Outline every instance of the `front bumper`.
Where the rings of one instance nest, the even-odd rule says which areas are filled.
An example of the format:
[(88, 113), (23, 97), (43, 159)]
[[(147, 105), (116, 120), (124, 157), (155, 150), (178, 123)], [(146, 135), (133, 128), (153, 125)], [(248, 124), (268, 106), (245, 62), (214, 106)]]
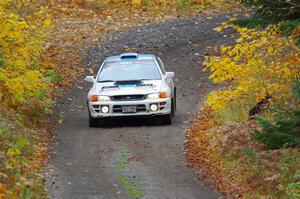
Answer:
[[(171, 98), (166, 98), (164, 99), (150, 100), (128, 101), (114, 101), (98, 102), (94, 102), (88, 101), (88, 107), (91, 117), (94, 118), (116, 117), (125, 116), (149, 116), (162, 115), (166, 115), (171, 113)], [(121, 106), (137, 106), (137, 112), (133, 113), (123, 113), (121, 108), (123, 107)], [(158, 106), (158, 110), (156, 111), (150, 111), (150, 108), (149, 108), (151, 104), (157, 104)], [(102, 113), (101, 111), (101, 107), (103, 106), (108, 106), (109, 108), (109, 112), (107, 113)]]

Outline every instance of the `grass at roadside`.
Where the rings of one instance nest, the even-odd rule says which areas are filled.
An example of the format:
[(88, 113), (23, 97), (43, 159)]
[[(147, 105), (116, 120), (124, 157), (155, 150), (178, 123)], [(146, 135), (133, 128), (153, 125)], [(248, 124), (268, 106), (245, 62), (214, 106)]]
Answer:
[(259, 198), (263, 197), (270, 198), (298, 198), (299, 193), (300, 151), (296, 148), (290, 148), (279, 150), (265, 150), (264, 145), (252, 139), (251, 134), (253, 130), (257, 128), (257, 124), (253, 121), (240, 123), (235, 122), (231, 122), (221, 125), (214, 118), (214, 113), (210, 107), (205, 107), (199, 112), (199, 116), (189, 128), (187, 132), (187, 141), (186, 146), (187, 154), (187, 158), (192, 167), (196, 169), (201, 177), (218, 188), (223, 194), (231, 198)]
[(47, 133), (45, 132), (41, 138), (35, 130), (24, 127), (21, 123), (11, 122), (8, 118), (3, 115), (0, 115), (0, 185), (0, 198), (46, 198), (44, 190), (44, 183), (39, 173), (42, 166), (41, 162), (48, 158), (43, 156), (48, 156), (46, 142)]

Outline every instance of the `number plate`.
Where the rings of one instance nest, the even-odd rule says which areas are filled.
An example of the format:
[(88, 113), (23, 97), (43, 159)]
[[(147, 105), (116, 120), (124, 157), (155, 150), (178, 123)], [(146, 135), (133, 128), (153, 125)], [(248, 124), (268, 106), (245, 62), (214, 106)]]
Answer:
[(135, 113), (136, 111), (136, 106), (122, 106), (122, 112), (125, 113)]

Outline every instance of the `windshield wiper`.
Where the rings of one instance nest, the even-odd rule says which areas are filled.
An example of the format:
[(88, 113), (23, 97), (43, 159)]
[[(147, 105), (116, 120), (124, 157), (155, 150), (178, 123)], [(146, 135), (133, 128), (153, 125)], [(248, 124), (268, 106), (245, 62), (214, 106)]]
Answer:
[(116, 82), (113, 80), (102, 80), (98, 81), (98, 83), (111, 82)]

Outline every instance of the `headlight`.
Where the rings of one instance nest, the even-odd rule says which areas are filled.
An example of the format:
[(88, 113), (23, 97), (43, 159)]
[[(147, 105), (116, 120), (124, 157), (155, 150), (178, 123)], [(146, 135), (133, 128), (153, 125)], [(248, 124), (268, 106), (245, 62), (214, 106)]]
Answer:
[(98, 101), (109, 101), (112, 99), (108, 96), (98, 96)]
[(167, 96), (166, 92), (162, 92), (158, 93), (155, 93), (147, 95), (146, 99), (151, 99), (152, 100), (162, 98), (167, 98)]
[(150, 100), (159, 99), (159, 93), (154, 93), (152, 94), (148, 94), (146, 98), (147, 99), (152, 99)]
[(98, 96), (94, 95), (91, 97), (91, 101), (95, 102), (100, 101), (109, 101), (112, 99), (108, 96)]

